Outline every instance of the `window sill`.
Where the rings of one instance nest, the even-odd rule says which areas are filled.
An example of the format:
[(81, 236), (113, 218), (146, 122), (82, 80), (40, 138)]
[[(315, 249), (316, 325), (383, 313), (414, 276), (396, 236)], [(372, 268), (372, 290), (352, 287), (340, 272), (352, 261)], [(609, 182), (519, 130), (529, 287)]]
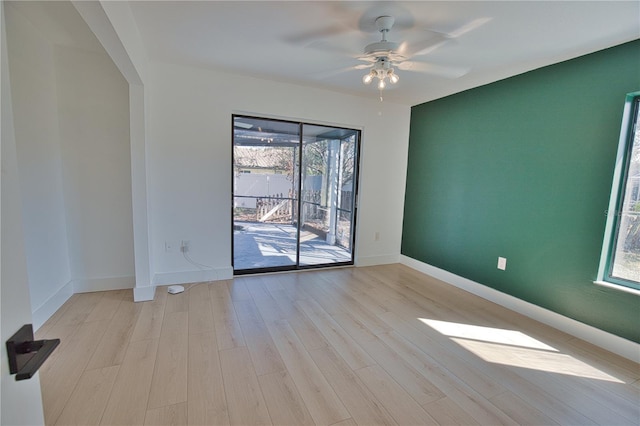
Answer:
[(614, 289), (620, 291), (636, 295), (636, 296), (640, 296), (640, 290), (628, 287), (621, 285), (608, 282), (604, 281), (594, 281), (594, 284)]

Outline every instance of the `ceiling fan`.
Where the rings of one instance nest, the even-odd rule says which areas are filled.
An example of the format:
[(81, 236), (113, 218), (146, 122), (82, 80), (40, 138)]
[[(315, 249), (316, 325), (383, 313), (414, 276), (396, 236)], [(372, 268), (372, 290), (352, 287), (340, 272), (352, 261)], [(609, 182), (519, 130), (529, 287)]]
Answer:
[(370, 84), (374, 79), (378, 79), (377, 89), (383, 90), (387, 85), (387, 81), (395, 85), (399, 80), (399, 76), (395, 71), (395, 67), (401, 70), (431, 73), (450, 78), (457, 78), (467, 73), (469, 69), (465, 68), (442, 66), (421, 62), (409, 61), (412, 57), (424, 55), (434, 50), (444, 44), (452, 37), (446, 34), (437, 33), (431, 38), (413, 46), (409, 46), (407, 42), (399, 43), (387, 40), (387, 35), (391, 30), (395, 21), (394, 16), (384, 15), (376, 18), (375, 23), (376, 27), (381, 34), (381, 40), (367, 45), (364, 49), (364, 54), (356, 58), (367, 63), (354, 66), (345, 70), (354, 69), (370, 69), (369, 73), (365, 74), (362, 79), (364, 84)]

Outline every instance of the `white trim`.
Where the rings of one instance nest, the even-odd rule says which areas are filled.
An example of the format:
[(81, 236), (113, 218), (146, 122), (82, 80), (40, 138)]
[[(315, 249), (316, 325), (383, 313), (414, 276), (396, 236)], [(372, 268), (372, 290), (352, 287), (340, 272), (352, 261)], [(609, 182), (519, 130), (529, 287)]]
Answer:
[(636, 362), (640, 362), (640, 344), (631, 341), (599, 329), (564, 316), (536, 305), (501, 292), (484, 285), (406, 256), (401, 255), (401, 263), (416, 270), (502, 306), (536, 320), (605, 349), (616, 354)]
[(218, 277), (217, 280), (229, 280), (234, 278), (234, 272), (232, 267), (228, 267), (224, 268), (219, 268), (217, 269), (218, 273)]
[(206, 270), (195, 270), (175, 272), (159, 273), (154, 274), (153, 285), (155, 286), (192, 283), (233, 279), (233, 270), (230, 266), (224, 268), (217, 268)]
[(133, 288), (133, 292), (134, 302), (139, 302), (150, 301), (154, 300), (155, 294), (155, 286), (148, 286), (144, 287), (137, 287)]
[(124, 277), (96, 278), (88, 278), (72, 280), (74, 293), (79, 293), (114, 290), (129, 289), (133, 288), (135, 285), (135, 276), (126, 276)]
[(33, 311), (32, 316), (32, 323), (35, 332), (74, 294), (73, 281), (70, 281), (63, 286), (38, 308)]
[(355, 266), (359, 267), (379, 265), (390, 264), (396, 263), (400, 262), (400, 256), (397, 254), (392, 254), (390, 255), (373, 256), (363, 257), (357, 257), (355, 261)]
[(640, 290), (633, 288), (605, 281), (594, 281), (594, 284), (605, 287), (624, 292), (636, 295), (636, 296), (640, 296)]

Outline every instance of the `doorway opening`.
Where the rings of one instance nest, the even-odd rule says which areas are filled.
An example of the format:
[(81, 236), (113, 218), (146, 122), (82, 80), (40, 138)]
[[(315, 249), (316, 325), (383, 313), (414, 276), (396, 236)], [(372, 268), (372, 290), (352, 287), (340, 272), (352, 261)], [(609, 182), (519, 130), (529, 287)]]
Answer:
[(235, 275), (261, 272), (268, 272), (354, 264), (354, 253), (358, 160), (360, 137), (360, 130), (288, 121), (233, 115), (233, 193), (232, 254)]

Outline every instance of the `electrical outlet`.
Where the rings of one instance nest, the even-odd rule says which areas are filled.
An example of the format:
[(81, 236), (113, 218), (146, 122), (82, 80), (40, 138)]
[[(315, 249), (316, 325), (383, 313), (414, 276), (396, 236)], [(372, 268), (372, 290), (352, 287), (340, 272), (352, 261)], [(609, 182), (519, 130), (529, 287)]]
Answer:
[(374, 241), (379, 241), (380, 237), (380, 233), (379, 232), (375, 232), (374, 239)]
[(498, 257), (498, 261), (497, 268), (501, 270), (506, 270), (506, 267), (507, 259), (503, 257)]
[(165, 241), (165, 252), (173, 252), (175, 247), (175, 243), (170, 241)]
[(189, 248), (190, 242), (187, 240), (182, 240), (181, 243), (180, 247), (180, 251), (183, 253), (185, 253), (189, 252)]

